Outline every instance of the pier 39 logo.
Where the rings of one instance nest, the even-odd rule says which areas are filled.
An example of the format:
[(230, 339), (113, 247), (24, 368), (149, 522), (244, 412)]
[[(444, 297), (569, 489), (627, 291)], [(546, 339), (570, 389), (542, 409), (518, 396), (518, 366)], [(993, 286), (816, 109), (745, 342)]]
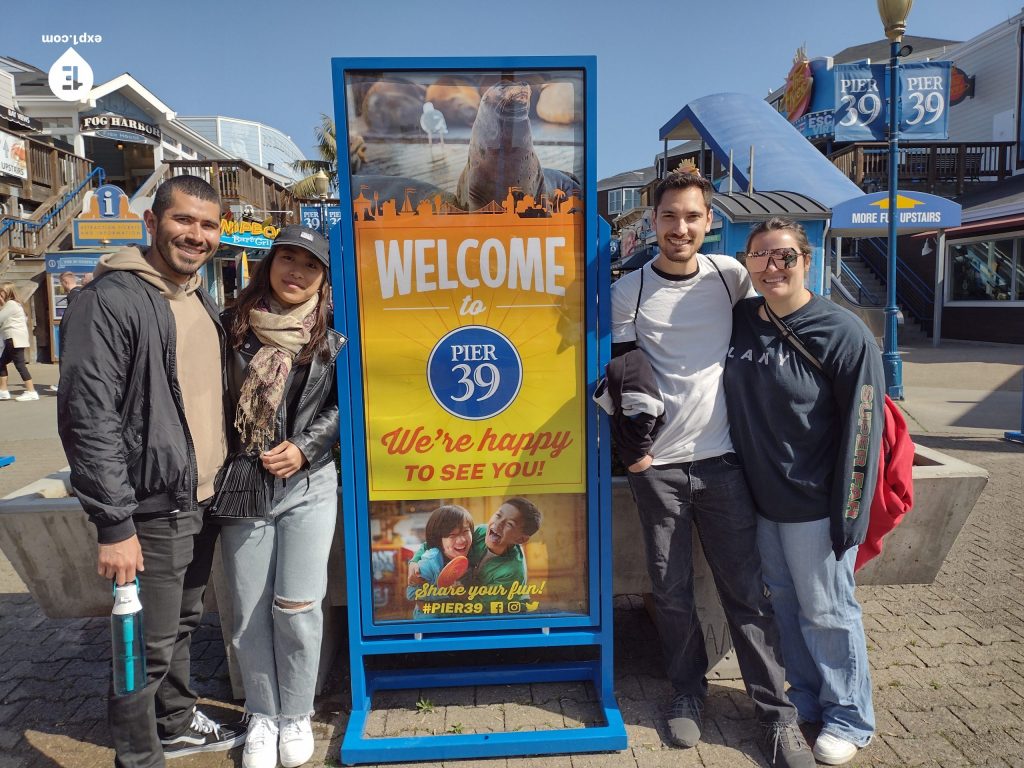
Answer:
[(514, 345), (502, 333), (484, 326), (471, 325), (458, 328), (448, 333), (437, 342), (430, 355), (427, 367), (428, 384), (435, 401), (448, 413), (466, 420), (483, 420), (501, 413), (514, 401), (522, 385), (523, 371), (521, 359)]

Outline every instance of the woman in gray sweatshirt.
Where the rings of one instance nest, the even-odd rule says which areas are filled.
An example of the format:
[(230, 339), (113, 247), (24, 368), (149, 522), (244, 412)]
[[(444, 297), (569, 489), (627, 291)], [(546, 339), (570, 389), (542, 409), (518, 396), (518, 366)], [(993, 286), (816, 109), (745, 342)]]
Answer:
[[(748, 240), (745, 263), (759, 297), (744, 299), (735, 306), (732, 339), (724, 378), (732, 439), (745, 471), (758, 513), (758, 541), (764, 574), (779, 625), (790, 696), (804, 721), (822, 724), (813, 752), (820, 763), (843, 765), (870, 742), (875, 726), (862, 613), (854, 594), (854, 569), (857, 547), (864, 540), (877, 469), (883, 421), (884, 380), (880, 352), (870, 332), (855, 315), (804, 287), (812, 251), (802, 226), (789, 220), (774, 218), (754, 227)], [(809, 355), (797, 351), (788, 334), (804, 345)]]

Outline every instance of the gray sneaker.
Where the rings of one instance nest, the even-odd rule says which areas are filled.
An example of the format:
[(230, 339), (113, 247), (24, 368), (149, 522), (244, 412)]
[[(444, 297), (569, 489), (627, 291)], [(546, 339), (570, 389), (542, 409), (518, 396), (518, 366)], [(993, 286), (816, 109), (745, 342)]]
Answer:
[(700, 739), (703, 715), (703, 699), (697, 695), (683, 694), (678, 694), (673, 699), (666, 711), (666, 718), (670, 739), (674, 745), (687, 748), (695, 746)]
[(774, 768), (815, 768), (815, 758), (803, 735), (797, 721), (787, 723), (767, 723), (761, 725), (763, 743), (770, 765)]

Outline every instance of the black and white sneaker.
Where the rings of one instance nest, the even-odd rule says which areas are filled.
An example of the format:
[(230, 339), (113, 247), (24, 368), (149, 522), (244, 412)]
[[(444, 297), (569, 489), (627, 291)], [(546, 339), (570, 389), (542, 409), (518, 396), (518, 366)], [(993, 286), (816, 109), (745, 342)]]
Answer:
[(244, 744), (246, 737), (246, 723), (218, 724), (197, 709), (194, 708), (192, 721), (187, 729), (177, 736), (161, 740), (165, 758), (166, 759), (206, 752), (224, 751)]

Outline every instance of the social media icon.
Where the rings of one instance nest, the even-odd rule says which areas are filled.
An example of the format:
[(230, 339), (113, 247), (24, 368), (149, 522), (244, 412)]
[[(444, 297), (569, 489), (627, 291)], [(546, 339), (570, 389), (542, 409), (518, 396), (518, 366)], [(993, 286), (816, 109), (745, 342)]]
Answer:
[(92, 67), (70, 46), (53, 64), (49, 70), (48, 79), (49, 86), (54, 95), (61, 100), (72, 102), (82, 101), (87, 97), (93, 86), (94, 78)]

